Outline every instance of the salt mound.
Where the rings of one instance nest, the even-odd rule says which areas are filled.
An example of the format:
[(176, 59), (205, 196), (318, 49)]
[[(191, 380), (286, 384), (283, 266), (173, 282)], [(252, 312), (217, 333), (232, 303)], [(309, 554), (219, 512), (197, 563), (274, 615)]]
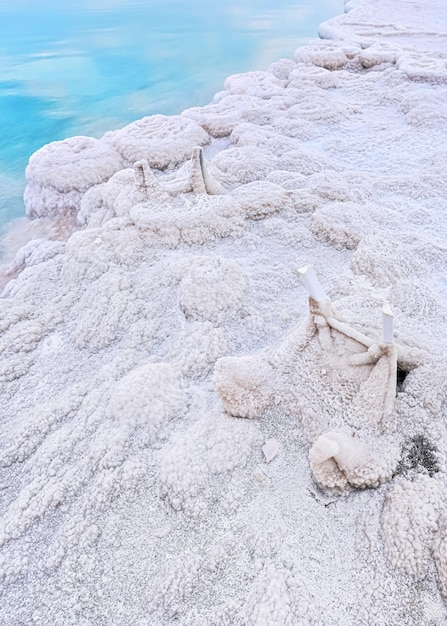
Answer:
[(241, 309), (248, 286), (247, 278), (239, 269), (235, 262), (222, 258), (202, 257), (194, 257), (185, 261), (185, 270), (179, 286), (179, 306), (187, 318), (216, 322), (222, 321), (226, 315)]
[(113, 146), (122, 156), (129, 165), (133, 165), (137, 161), (144, 159), (148, 161), (149, 165), (155, 168), (162, 169), (181, 163), (190, 155), (191, 147), (195, 145), (206, 145), (209, 141), (209, 137), (203, 129), (190, 120), (181, 116), (173, 116), (156, 115), (147, 117), (132, 123), (120, 130), (107, 133), (101, 140), (103, 144)]
[(88, 188), (105, 181), (122, 168), (123, 162), (118, 153), (112, 148), (91, 137), (75, 137), (65, 140), (48, 144), (32, 155), (26, 170), (27, 184), (24, 197), (27, 213), (30, 217), (39, 217), (77, 211), (83, 194)]

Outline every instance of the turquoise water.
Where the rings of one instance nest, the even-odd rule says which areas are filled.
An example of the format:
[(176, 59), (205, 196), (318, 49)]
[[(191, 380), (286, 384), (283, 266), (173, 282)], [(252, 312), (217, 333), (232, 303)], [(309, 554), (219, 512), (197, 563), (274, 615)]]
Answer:
[(99, 137), (108, 130), (120, 127), (138, 118), (155, 113), (176, 114), (190, 106), (206, 104), (223, 86), (224, 78), (233, 73), (265, 68), (280, 57), (291, 57), (295, 48), (316, 37), (319, 23), (343, 11), (343, 0), (223, 0), (212, 3), (207, 0), (67, 0), (0, 0), (0, 118), (2, 128), (0, 138), (0, 225), (24, 213), (22, 196), (25, 183), (24, 172), (30, 154), (46, 143), (81, 133)]

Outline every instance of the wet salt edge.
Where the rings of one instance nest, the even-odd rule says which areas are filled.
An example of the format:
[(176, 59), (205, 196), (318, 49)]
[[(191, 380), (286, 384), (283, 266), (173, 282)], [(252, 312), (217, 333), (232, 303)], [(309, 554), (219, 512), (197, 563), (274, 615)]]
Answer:
[[(91, 147), (71, 140), (62, 144), (53, 164), (44, 148), (29, 171), (28, 211), (49, 221), (60, 211), (75, 207), (83, 226), (66, 241), (41, 239), (19, 254), (3, 298), (0, 378), (4, 403), (1, 476), (0, 575), (5, 584), (0, 611), (1, 623), (60, 623), (219, 624), (442, 624), (446, 621), (445, 496), (446, 402), (444, 339), (446, 300), (442, 291), (446, 249), (444, 212), (447, 187), (445, 119), (447, 12), (438, 0), (407, 2), (404, 15), (399, 3), (348, 2), (348, 13), (321, 26), (322, 35), (334, 37), (296, 50), (295, 61), (274, 62), (270, 71), (230, 77), (214, 105), (184, 112), (180, 118), (131, 125), (104, 138), (100, 148), (110, 161), (97, 163), (98, 184), (83, 184), (82, 152)], [(339, 316), (343, 324), (380, 345), (383, 302), (387, 299), (395, 316), (394, 335), (409, 371), (386, 424), (378, 416), (388, 366), (378, 352), (371, 362), (356, 366), (365, 348), (334, 328)], [(297, 270), (311, 262), (335, 310), (308, 312), (307, 296)], [(193, 145), (203, 142), (210, 180), (225, 186), (226, 194), (210, 195), (194, 190), (196, 170), (188, 162)], [(138, 132), (145, 136), (146, 153), (156, 177), (137, 187), (132, 164), (142, 158)], [(267, 466), (261, 449), (267, 440), (281, 441), (281, 453)], [(430, 475), (425, 465), (431, 445), (435, 449), (436, 471)], [(59, 175), (65, 158), (76, 184)], [(413, 439), (422, 434), (426, 449), (416, 454)], [(166, 133), (176, 139), (175, 154), (166, 149)], [(125, 170), (106, 181), (120, 158)]]

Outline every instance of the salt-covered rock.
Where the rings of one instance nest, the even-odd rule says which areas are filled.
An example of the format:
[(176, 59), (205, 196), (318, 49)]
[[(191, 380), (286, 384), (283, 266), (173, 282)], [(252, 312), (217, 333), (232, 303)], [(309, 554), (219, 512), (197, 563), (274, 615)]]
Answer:
[(210, 196), (202, 194), (189, 200), (185, 199), (174, 202), (168, 199), (164, 204), (159, 205), (158, 210), (154, 213), (151, 201), (146, 201), (133, 206), (129, 212), (129, 217), (138, 230), (143, 232), (146, 240), (151, 240), (153, 244), (176, 248), (182, 243), (190, 245), (199, 245), (240, 233), (243, 228), (243, 218), (242, 211), (235, 198), (223, 195), (215, 196)]
[(271, 171), (276, 169), (277, 157), (269, 150), (265, 148), (261, 149), (250, 146), (245, 146), (228, 149), (218, 154), (215, 158), (213, 162), (225, 175), (226, 180), (230, 184), (238, 183), (239, 185), (263, 179)]
[(240, 417), (259, 417), (263, 410), (267, 407), (271, 397), (271, 389), (269, 383), (271, 372), (270, 364), (248, 356), (239, 358), (233, 357), (225, 357), (217, 361), (214, 370), (213, 380), (215, 388), (223, 402), (225, 409), (232, 415)]
[(271, 439), (267, 439), (262, 448), (263, 453), (265, 457), (266, 463), (270, 463), (278, 454), (280, 449), (280, 445), (278, 441), (273, 438), (269, 438)]
[(114, 148), (90, 137), (79, 136), (48, 144), (39, 150), (31, 156), (26, 171), (27, 185), (24, 196), (27, 213), (30, 217), (54, 216), (60, 214), (77, 212), (83, 195), (91, 187), (104, 182), (119, 170), (123, 168), (122, 158)]
[(256, 181), (238, 187), (232, 191), (232, 196), (236, 198), (247, 217), (254, 220), (263, 218), (278, 212), (289, 205), (291, 194), (281, 186), (276, 184), (264, 181)]
[(322, 41), (317, 43), (313, 43), (305, 47), (299, 48), (295, 51), (294, 57), (295, 63), (309, 63), (330, 70), (336, 70), (341, 68), (348, 63), (348, 59), (343, 50), (343, 46), (338, 44), (338, 42), (332, 42)]
[(310, 450), (309, 455), (310, 466), (317, 482), (328, 492), (337, 493), (356, 488), (376, 487), (390, 479), (397, 464), (398, 456), (397, 450), (392, 448), (384, 451), (374, 452), (359, 438), (342, 433), (330, 432), (319, 437)]
[(338, 84), (337, 76), (331, 70), (331, 68), (326, 69), (326, 68), (315, 63), (313, 67), (300, 60), (289, 74), (287, 87), (299, 89), (314, 88), (315, 85), (324, 89), (336, 88)]
[(120, 130), (106, 133), (100, 142), (105, 145), (112, 146), (120, 154), (128, 165), (132, 165), (137, 161), (146, 160), (151, 167), (162, 169), (179, 164), (190, 156), (193, 147), (197, 145), (206, 145), (210, 139), (209, 135), (198, 125), (185, 117), (177, 116), (153, 115), (134, 122)]
[(284, 82), (267, 72), (258, 71), (244, 74), (236, 74), (227, 78), (224, 85), (225, 91), (231, 94), (246, 94), (266, 99), (281, 93), (284, 88)]
[[(251, 424), (219, 414), (205, 414), (184, 433), (178, 436), (164, 457), (160, 475), (160, 490), (162, 497), (166, 498), (175, 510), (182, 510), (195, 517), (206, 511), (212, 502), (213, 495), (216, 489), (222, 494), (225, 476), (239, 468), (245, 466), (255, 445), (259, 442), (260, 434)], [(232, 495), (230, 490), (227, 502), (237, 504), (239, 498), (236, 493)], [(228, 489), (233, 488), (228, 483)]]
[(227, 315), (236, 313), (241, 309), (248, 287), (248, 281), (246, 275), (240, 270), (235, 262), (221, 257), (202, 257), (192, 257), (185, 261), (185, 272), (179, 286), (179, 304), (187, 319), (208, 320), (217, 323)]
[[(388, 492), (381, 519), (385, 553), (393, 567), (417, 580), (421, 580), (426, 575), (430, 562), (430, 554), (439, 525), (441, 515), (445, 512), (447, 503), (445, 485), (437, 478), (426, 475), (420, 475), (412, 479), (405, 479), (395, 483)], [(441, 560), (442, 544), (438, 543), (437, 554)]]

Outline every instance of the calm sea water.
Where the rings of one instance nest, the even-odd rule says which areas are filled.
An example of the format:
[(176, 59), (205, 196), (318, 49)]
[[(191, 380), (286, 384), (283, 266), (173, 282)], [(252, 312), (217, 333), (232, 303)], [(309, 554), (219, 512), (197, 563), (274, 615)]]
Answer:
[(24, 172), (30, 154), (46, 143), (73, 135), (86, 134), (99, 137), (105, 132), (144, 116), (156, 113), (175, 114), (190, 106), (207, 104), (222, 87), (224, 79), (232, 73), (265, 68), (280, 57), (290, 58), (295, 48), (316, 37), (320, 22), (343, 12), (343, 0), (195, 0), (0, 0), (0, 226), (24, 213), (22, 196), (25, 183)]

